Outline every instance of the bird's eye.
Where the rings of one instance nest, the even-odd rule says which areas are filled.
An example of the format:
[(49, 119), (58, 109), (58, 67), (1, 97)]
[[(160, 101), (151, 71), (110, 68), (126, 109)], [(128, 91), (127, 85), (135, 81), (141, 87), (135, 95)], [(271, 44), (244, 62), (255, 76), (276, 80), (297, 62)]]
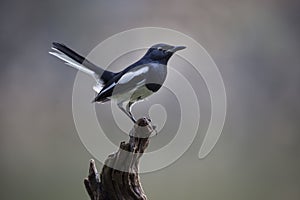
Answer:
[(158, 48), (159, 52), (160, 51), (164, 50), (162, 48)]

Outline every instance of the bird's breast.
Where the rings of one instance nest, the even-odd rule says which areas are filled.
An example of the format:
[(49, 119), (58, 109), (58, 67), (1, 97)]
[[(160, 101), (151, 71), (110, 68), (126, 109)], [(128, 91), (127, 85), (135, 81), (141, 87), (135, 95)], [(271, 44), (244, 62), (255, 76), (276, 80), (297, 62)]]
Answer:
[(130, 98), (130, 101), (139, 101), (144, 99), (154, 93), (146, 87), (144, 86), (141, 87), (135, 90), (132, 94)]
[(137, 87), (133, 89), (128, 92), (115, 95), (112, 96), (112, 99), (114, 99), (120, 102), (125, 101), (129, 101), (133, 102), (140, 101), (144, 99), (154, 93), (150, 90), (144, 85), (143, 86)]
[(167, 66), (163, 64), (159, 64), (155, 63), (153, 64), (151, 64), (151, 66), (149, 69), (149, 71), (145, 85), (149, 91), (156, 92), (160, 89), (164, 82), (166, 78), (167, 74)]

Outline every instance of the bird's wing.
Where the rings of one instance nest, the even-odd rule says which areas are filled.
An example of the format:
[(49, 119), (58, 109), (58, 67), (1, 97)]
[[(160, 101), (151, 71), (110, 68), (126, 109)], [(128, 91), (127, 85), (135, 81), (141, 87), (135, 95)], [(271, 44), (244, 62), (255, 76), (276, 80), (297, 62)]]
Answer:
[(115, 95), (123, 94), (141, 86), (141, 85), (145, 84), (147, 75), (147, 73), (149, 70), (149, 66), (147, 65), (140, 65), (122, 74), (120, 74), (120, 76), (115, 78), (112, 82), (106, 85), (105, 86), (97, 96), (94, 101), (101, 101)]

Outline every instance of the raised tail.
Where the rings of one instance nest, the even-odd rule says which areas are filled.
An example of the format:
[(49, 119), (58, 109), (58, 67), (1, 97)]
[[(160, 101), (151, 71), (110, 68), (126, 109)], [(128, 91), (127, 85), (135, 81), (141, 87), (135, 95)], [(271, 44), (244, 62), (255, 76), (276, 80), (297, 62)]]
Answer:
[(105, 70), (99, 67), (92, 63), (88, 60), (63, 44), (55, 42), (53, 42), (52, 45), (52, 52), (48, 52), (52, 55), (64, 61), (68, 65), (92, 76), (98, 81), (96, 82), (100, 82), (104, 84), (108, 82), (112, 77), (116, 75), (115, 73)]

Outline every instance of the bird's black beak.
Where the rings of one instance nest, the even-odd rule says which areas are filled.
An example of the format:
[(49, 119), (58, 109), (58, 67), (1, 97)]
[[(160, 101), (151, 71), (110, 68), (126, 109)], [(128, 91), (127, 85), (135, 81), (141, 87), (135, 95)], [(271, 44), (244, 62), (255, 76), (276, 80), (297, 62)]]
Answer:
[(177, 51), (182, 50), (186, 48), (185, 46), (174, 46), (173, 48), (169, 49), (170, 52), (175, 53)]

